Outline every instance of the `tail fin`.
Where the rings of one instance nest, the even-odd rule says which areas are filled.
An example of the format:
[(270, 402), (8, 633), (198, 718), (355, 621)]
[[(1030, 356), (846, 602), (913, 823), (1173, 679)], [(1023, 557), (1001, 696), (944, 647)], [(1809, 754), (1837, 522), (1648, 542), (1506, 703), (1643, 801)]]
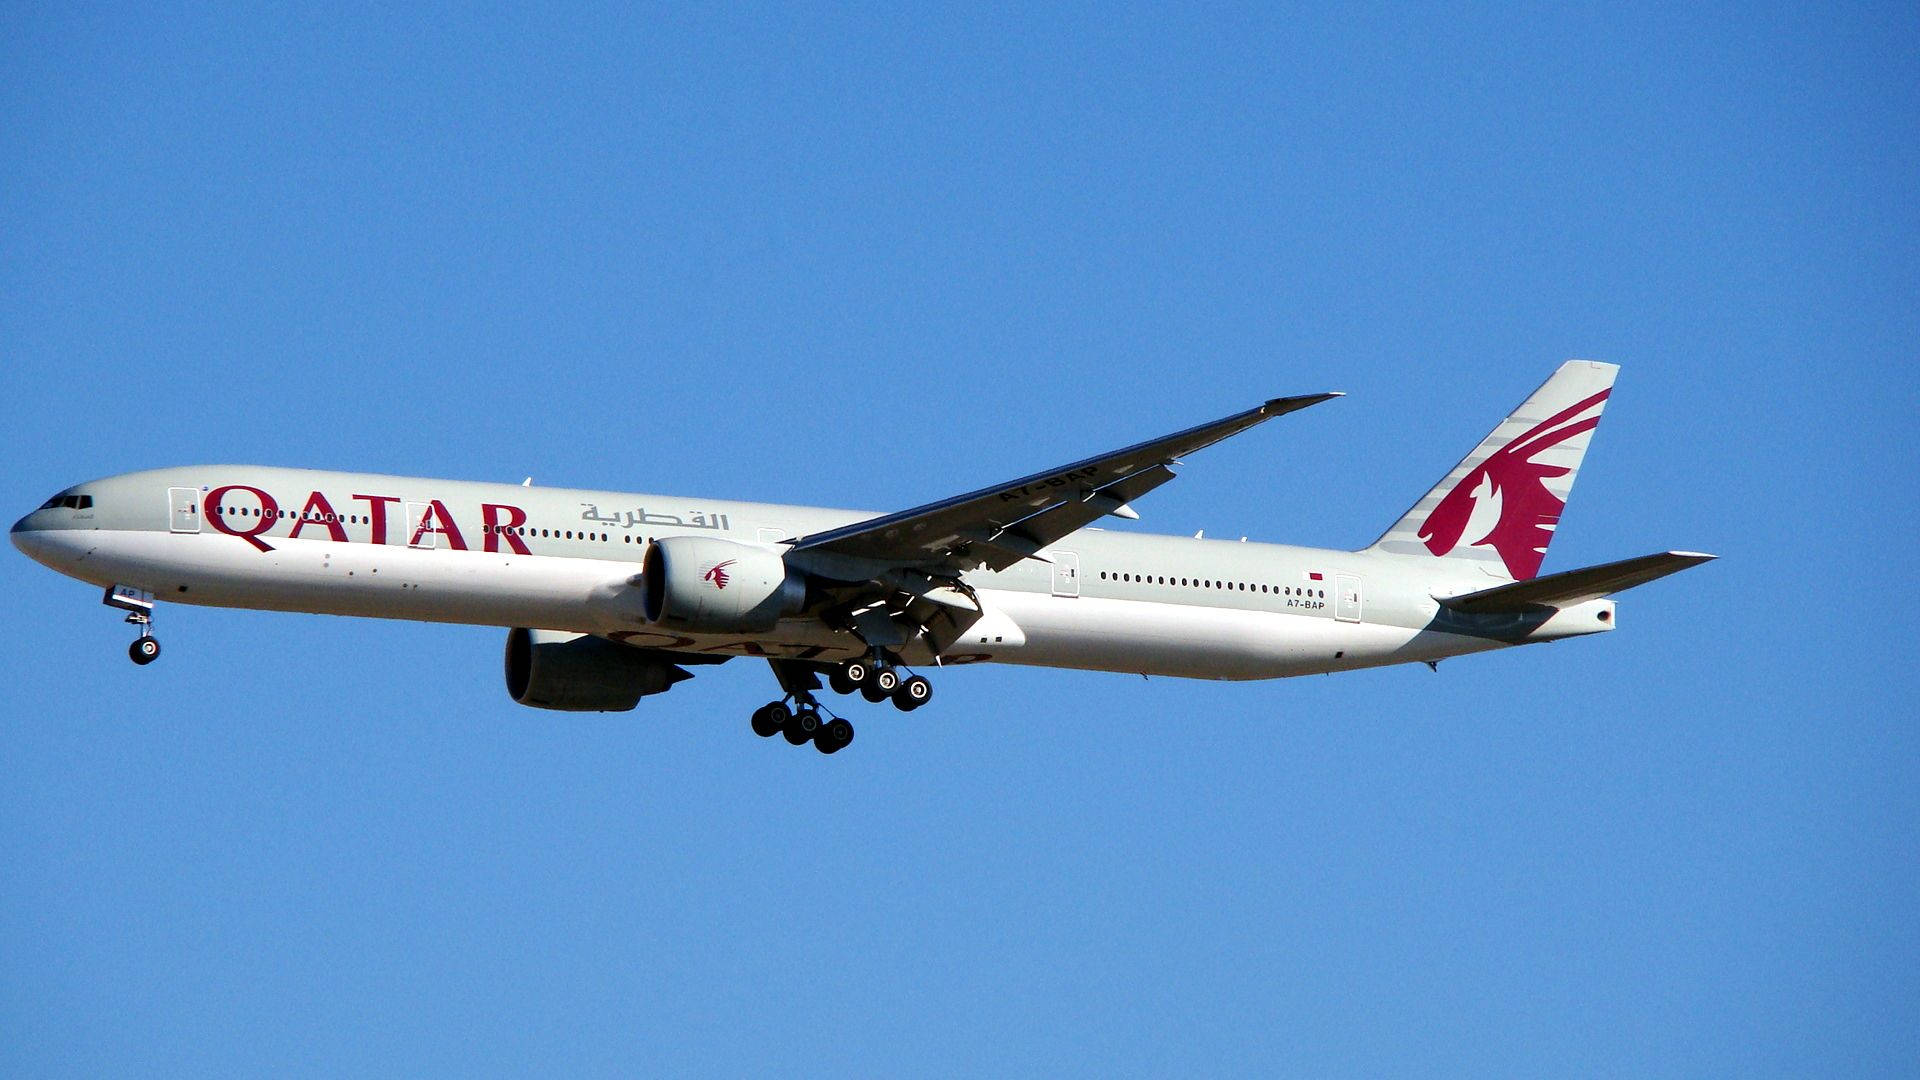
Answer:
[(1586, 361), (1567, 361), (1368, 550), (1468, 561), (1495, 578), (1524, 581), (1536, 576), (1617, 373), (1616, 365)]

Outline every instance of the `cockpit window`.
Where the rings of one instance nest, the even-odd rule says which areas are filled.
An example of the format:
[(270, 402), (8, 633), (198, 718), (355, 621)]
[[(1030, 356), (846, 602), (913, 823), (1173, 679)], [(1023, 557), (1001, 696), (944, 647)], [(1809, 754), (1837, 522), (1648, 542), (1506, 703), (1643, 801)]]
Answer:
[(67, 493), (54, 496), (41, 506), (41, 510), (54, 508), (81, 509), (92, 509), (93, 501), (91, 495), (79, 495)]

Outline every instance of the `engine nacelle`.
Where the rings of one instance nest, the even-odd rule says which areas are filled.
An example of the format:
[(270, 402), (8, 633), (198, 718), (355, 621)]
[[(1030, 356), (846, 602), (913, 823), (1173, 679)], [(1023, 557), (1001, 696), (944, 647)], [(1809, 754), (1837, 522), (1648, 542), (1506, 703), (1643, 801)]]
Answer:
[(666, 691), (676, 682), (691, 677), (691, 673), (632, 648), (599, 637), (555, 631), (515, 628), (509, 632), (505, 653), (505, 675), (508, 692), (515, 702), (534, 707), (566, 711), (624, 711), (633, 709), (641, 697)]
[(692, 633), (753, 633), (771, 630), (781, 617), (800, 613), (805, 607), (806, 589), (803, 577), (786, 565), (780, 553), (770, 549), (705, 537), (664, 537), (650, 546), (642, 568), (642, 609), (649, 623)]

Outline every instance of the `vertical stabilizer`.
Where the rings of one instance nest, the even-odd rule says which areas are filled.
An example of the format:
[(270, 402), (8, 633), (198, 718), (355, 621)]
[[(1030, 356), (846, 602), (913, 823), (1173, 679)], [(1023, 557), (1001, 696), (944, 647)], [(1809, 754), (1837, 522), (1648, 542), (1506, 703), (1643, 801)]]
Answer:
[(1499, 579), (1528, 580), (1537, 574), (1618, 371), (1616, 365), (1587, 361), (1567, 361), (1369, 549), (1403, 555), (1462, 560)]

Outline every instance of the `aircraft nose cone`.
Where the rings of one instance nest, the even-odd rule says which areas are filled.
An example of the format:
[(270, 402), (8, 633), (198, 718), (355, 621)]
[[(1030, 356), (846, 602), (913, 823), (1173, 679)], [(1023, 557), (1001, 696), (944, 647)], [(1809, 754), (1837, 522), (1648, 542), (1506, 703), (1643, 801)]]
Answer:
[(36, 531), (29, 525), (31, 514), (14, 523), (10, 531), (10, 538), (15, 547), (30, 556), (34, 553), (28, 545), (32, 534)]

